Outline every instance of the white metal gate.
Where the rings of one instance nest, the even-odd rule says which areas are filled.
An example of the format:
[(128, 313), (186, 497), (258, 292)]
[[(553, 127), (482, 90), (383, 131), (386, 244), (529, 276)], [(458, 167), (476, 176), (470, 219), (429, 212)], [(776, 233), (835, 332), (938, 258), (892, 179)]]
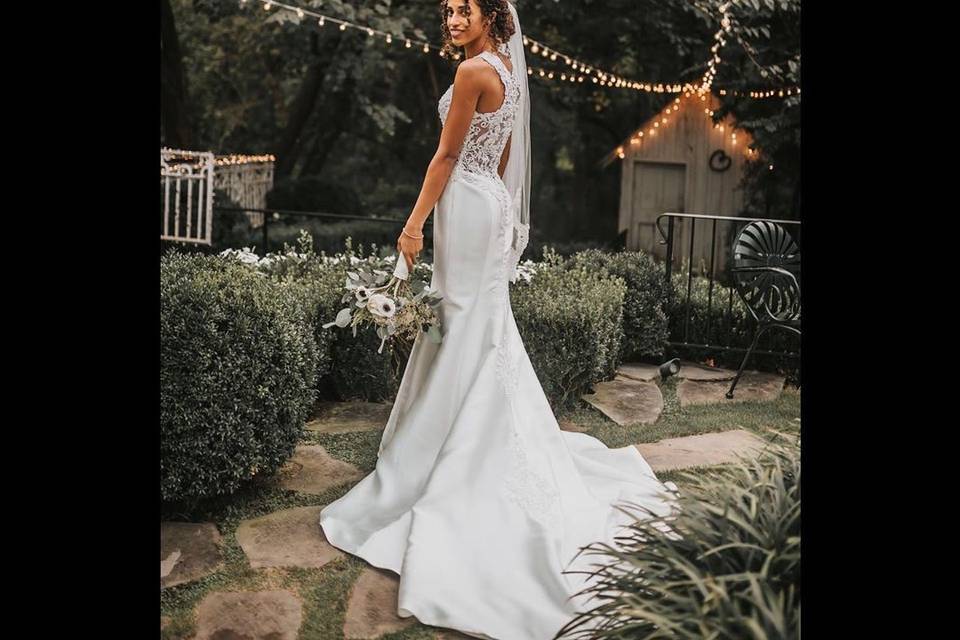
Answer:
[(214, 174), (214, 154), (210, 152), (198, 152), (162, 148), (161, 153), (161, 214), (162, 218), (161, 239), (212, 245), (212, 226)]
[[(222, 190), (239, 207), (254, 209), (266, 209), (266, 194), (273, 188), (274, 174), (274, 155), (248, 156), (231, 155), (217, 157), (214, 184), (215, 188)], [(247, 212), (252, 228), (256, 229), (263, 224), (263, 212)]]

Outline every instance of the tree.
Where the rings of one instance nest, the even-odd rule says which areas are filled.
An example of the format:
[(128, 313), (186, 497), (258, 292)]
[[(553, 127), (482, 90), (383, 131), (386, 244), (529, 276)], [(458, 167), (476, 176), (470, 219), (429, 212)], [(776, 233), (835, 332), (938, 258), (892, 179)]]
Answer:
[(179, 41), (170, 0), (160, 0), (161, 10), (161, 145), (179, 148), (189, 148), (193, 141), (186, 109), (187, 99), (185, 78)]

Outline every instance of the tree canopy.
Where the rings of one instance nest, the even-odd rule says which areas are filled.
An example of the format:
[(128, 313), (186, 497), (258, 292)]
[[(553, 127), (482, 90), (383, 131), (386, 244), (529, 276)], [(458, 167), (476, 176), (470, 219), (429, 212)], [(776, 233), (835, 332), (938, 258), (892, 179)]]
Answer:
[[(350, 188), (370, 215), (406, 215), (412, 207), (441, 132), (436, 103), (452, 79), (457, 62), (402, 45), (404, 35), (440, 44), (440, 0), (380, 0), (352, 3), (341, 0), (290, 0), (292, 4), (392, 33), (393, 44), (353, 29), (342, 30), (281, 10), (264, 11), (261, 3), (212, 0), (162, 0), (161, 144), (227, 153), (275, 153), (278, 180), (318, 179)], [(713, 87), (748, 91), (800, 84), (800, 0), (582, 0), (573, 4), (551, 0), (517, 0), (525, 34), (597, 68), (646, 83), (697, 82), (704, 73), (723, 6), (730, 14), (730, 31), (722, 48)], [(600, 169), (598, 161), (674, 95), (530, 77), (534, 170), (531, 207), (539, 232), (558, 239), (611, 239), (616, 233), (620, 165)], [(726, 94), (716, 120), (731, 112), (753, 136), (763, 155), (750, 175), (750, 208), (763, 215), (799, 217), (800, 96), (754, 99)], [(527, 59), (534, 65), (569, 71), (561, 61)]]

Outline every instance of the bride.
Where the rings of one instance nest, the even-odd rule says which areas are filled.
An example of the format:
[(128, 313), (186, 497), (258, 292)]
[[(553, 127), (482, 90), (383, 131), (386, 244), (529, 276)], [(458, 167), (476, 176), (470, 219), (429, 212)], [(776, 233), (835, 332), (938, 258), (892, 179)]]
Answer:
[(530, 179), (529, 94), (521, 31), (515, 6), (505, 0), (445, 0), (441, 3), (445, 44), (463, 48), (465, 56), (437, 109), (443, 126), (437, 151), (427, 170), (422, 190), (396, 245), (410, 267), (423, 246), (421, 227), (435, 206), (433, 286), (443, 298), (439, 312), (445, 334), (440, 345), (420, 337), (415, 341), (380, 443), (376, 468), (343, 496), (322, 509), (319, 521), (326, 538), (333, 546), (400, 575), (397, 614), (480, 638), (503, 640), (549, 640), (579, 612), (590, 608), (577, 592), (588, 584), (577, 571), (589, 571), (594, 561), (579, 549), (597, 541), (612, 543), (618, 529), (634, 519), (613, 504), (626, 501), (666, 516), (672, 507), (667, 490), (634, 446), (612, 449), (587, 434), (561, 431), (528, 357), (512, 313), (508, 287), (528, 238)]

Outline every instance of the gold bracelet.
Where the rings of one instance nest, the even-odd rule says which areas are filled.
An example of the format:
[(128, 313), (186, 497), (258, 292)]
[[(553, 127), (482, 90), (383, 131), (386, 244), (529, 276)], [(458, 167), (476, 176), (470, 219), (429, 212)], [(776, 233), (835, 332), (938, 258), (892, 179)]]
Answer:
[(418, 236), (414, 236), (408, 233), (405, 228), (402, 229), (402, 233), (407, 236), (414, 239), (423, 239), (423, 235)]

